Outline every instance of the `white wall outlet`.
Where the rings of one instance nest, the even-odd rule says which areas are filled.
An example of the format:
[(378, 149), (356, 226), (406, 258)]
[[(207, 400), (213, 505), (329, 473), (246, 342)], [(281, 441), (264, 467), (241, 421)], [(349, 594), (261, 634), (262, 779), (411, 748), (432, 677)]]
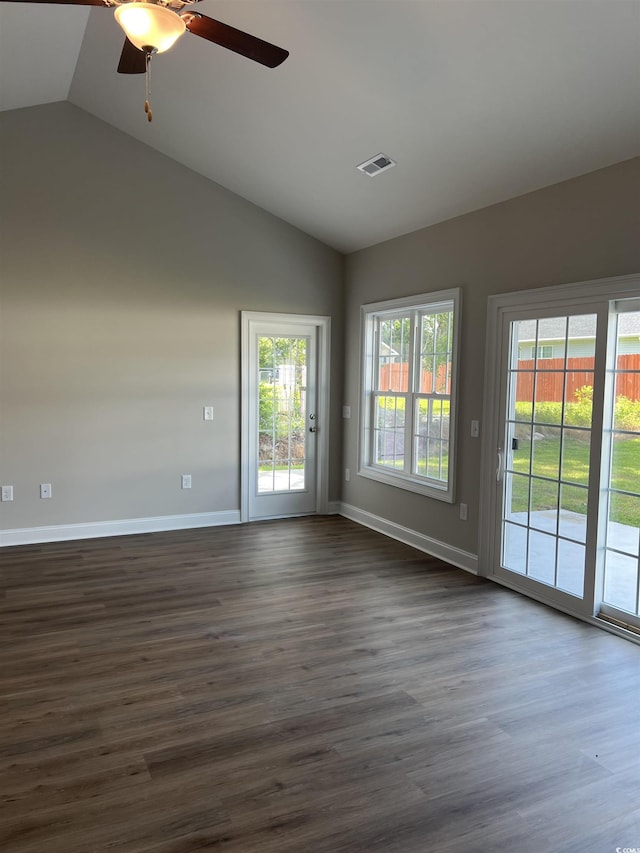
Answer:
[(52, 485), (49, 483), (40, 484), (40, 499), (48, 499), (52, 497)]
[(478, 438), (480, 433), (480, 424), (479, 420), (471, 420), (471, 428), (470, 433), (472, 438)]
[(4, 501), (13, 501), (13, 485), (3, 485), (1, 488), (1, 499), (4, 503)]
[(188, 474), (184, 474), (181, 478), (182, 489), (191, 489), (192, 485), (192, 475)]
[(205, 421), (209, 421), (213, 420), (214, 416), (214, 410), (213, 406), (205, 406), (203, 409), (203, 418)]
[(459, 510), (460, 519), (464, 521), (466, 521), (468, 517), (468, 507), (466, 503), (460, 503)]
[(349, 468), (345, 468), (345, 481), (349, 482), (350, 480), (350, 470)]
[(342, 408), (342, 417), (345, 419), (350, 419), (351, 417), (351, 407), (345, 404)]

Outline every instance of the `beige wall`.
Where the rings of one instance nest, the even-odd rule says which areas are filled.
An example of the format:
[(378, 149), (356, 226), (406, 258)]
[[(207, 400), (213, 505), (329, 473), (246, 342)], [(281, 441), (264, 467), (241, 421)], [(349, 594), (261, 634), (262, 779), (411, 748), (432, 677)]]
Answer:
[[(480, 441), (469, 438), (470, 420), (482, 418), (486, 311), (487, 297), (492, 294), (640, 272), (640, 157), (599, 171), (369, 248), (349, 256), (346, 262), (346, 299), (345, 404), (350, 404), (355, 415), (358, 407), (359, 369), (359, 310), (362, 303), (459, 286), (463, 289), (461, 343), (458, 460), (456, 484), (457, 500), (469, 504), (469, 521), (459, 521), (459, 508), (355, 476), (343, 486), (343, 502), (474, 554), (478, 548), (478, 510), (480, 490)], [(357, 416), (346, 422), (343, 466), (357, 470)]]
[[(297, 230), (70, 105), (62, 103), (1, 114), (2, 144), (0, 331), (0, 483), (14, 485), (15, 501), (0, 503), (2, 529), (233, 510), (239, 510), (240, 310), (251, 310), (329, 315), (333, 322), (332, 398), (333, 406), (330, 500), (338, 499), (340, 489), (343, 274), (343, 257)], [(53, 483), (53, 500), (39, 500), (40, 482)], [(192, 473), (193, 489), (180, 490), (180, 474)], [(214, 423), (203, 422), (202, 406), (214, 405)]]

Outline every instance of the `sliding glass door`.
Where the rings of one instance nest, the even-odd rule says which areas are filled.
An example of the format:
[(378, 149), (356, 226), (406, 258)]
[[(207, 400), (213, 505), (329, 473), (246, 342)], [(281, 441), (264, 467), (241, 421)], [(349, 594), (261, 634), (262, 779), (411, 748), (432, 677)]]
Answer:
[(640, 542), (640, 356), (638, 352), (640, 341), (640, 306), (631, 301), (618, 301), (610, 323), (612, 357), (609, 369), (609, 393), (606, 399), (604, 447), (605, 457), (605, 479), (602, 502), (602, 511), (604, 516), (603, 555), (603, 586), (601, 612), (605, 616), (640, 626), (640, 575), (639, 564)]
[(493, 309), (494, 337), (488, 351), (488, 378), (494, 368), (498, 392), (492, 395), (484, 452), (484, 469), (489, 488), (482, 515), (490, 531), (483, 543), (481, 560), (488, 575), (533, 597), (586, 618), (598, 616), (635, 629), (640, 622), (640, 279), (625, 278), (620, 281), (619, 299), (607, 298), (613, 288), (594, 284), (508, 295), (502, 308), (495, 297)]

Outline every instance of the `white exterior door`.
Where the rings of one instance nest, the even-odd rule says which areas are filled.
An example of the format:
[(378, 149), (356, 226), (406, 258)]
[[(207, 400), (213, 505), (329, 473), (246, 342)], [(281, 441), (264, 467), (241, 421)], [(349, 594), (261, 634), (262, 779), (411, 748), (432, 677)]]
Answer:
[(326, 448), (328, 412), (328, 319), (295, 315), (269, 315), (244, 312), (243, 317), (243, 453), (242, 519), (252, 520), (309, 514), (326, 511)]

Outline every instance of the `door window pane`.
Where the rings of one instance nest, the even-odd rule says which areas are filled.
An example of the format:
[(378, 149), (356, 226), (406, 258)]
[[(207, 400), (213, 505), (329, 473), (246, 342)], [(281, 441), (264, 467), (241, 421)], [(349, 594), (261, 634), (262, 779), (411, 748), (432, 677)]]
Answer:
[(555, 533), (557, 528), (558, 504), (558, 497), (559, 487), (558, 482), (532, 478), (531, 487), (530, 526)]
[(544, 435), (546, 424), (560, 424), (562, 420), (562, 404), (565, 381), (565, 373), (557, 371), (552, 372), (537, 372), (535, 380), (535, 391), (536, 399), (534, 407), (534, 424), (538, 426), (538, 433)]
[(564, 430), (561, 468), (561, 479), (567, 483), (588, 485), (589, 481), (590, 451), (590, 431), (582, 431), (576, 436), (573, 430)]
[(544, 434), (535, 432), (534, 424), (534, 438), (532, 452), (532, 464), (531, 473), (535, 475), (550, 478), (557, 480), (560, 474), (560, 453), (562, 432), (560, 428), (546, 427)]
[[(573, 370), (566, 373), (566, 378), (564, 415), (563, 423), (568, 426), (582, 427), (586, 429), (591, 428), (593, 396), (593, 387), (594, 375), (592, 371), (581, 371)], [(593, 358), (580, 360), (593, 365)]]
[(508, 423), (506, 445), (512, 451), (508, 455), (507, 464), (509, 469), (523, 473), (530, 473), (532, 445), (532, 430), (531, 426), (512, 421)]
[(529, 577), (546, 584), (554, 585), (555, 573), (556, 541), (555, 536), (545, 534), (531, 529), (529, 536), (528, 573)]
[(611, 492), (609, 500), (608, 527), (607, 541), (614, 547), (631, 555), (638, 556), (640, 548), (640, 496)]
[(520, 574), (526, 574), (527, 552), (527, 543), (528, 533), (526, 527), (508, 523), (504, 523), (503, 534), (503, 545), (502, 564), (509, 569)]
[(638, 559), (609, 549), (606, 551), (605, 570), (604, 601), (609, 604), (625, 612), (638, 614)]
[(305, 449), (306, 373), (307, 339), (302, 337), (283, 337), (259, 336), (258, 341), (258, 399), (259, 413), (258, 450), (258, 473), (257, 492), (262, 493), (305, 490)]
[(640, 617), (639, 553), (640, 549), (640, 345), (640, 311), (626, 311), (622, 310), (616, 317), (616, 347), (613, 380), (614, 389), (612, 409), (608, 414), (612, 428), (610, 434), (611, 447), (608, 489), (608, 507), (604, 591), (603, 602), (635, 617)]
[[(511, 323), (511, 358), (508, 379), (506, 473), (504, 483), (503, 520), (521, 521), (528, 509), (528, 543), (527, 576), (577, 596), (583, 595), (586, 530), (587, 485), (589, 481), (590, 447), (594, 366), (596, 314), (587, 314), (518, 321)], [(517, 562), (516, 554), (504, 549), (512, 564)]]
[[(580, 314), (569, 316), (568, 323), (568, 336), (567, 359), (583, 357), (591, 359), (595, 358), (596, 344), (597, 322), (597, 316), (593, 314), (586, 315)], [(593, 369), (592, 361), (589, 369)]]
[(528, 476), (514, 474), (507, 472), (505, 475), (505, 507), (504, 518), (516, 520), (522, 523), (526, 524), (529, 510), (530, 490), (530, 480)]
[(561, 589), (575, 596), (583, 597), (585, 562), (585, 549), (584, 545), (560, 539), (558, 540), (557, 573), (556, 586)]
[(586, 543), (586, 530), (588, 489), (584, 487), (561, 484), (560, 492), (559, 535), (579, 542)]

